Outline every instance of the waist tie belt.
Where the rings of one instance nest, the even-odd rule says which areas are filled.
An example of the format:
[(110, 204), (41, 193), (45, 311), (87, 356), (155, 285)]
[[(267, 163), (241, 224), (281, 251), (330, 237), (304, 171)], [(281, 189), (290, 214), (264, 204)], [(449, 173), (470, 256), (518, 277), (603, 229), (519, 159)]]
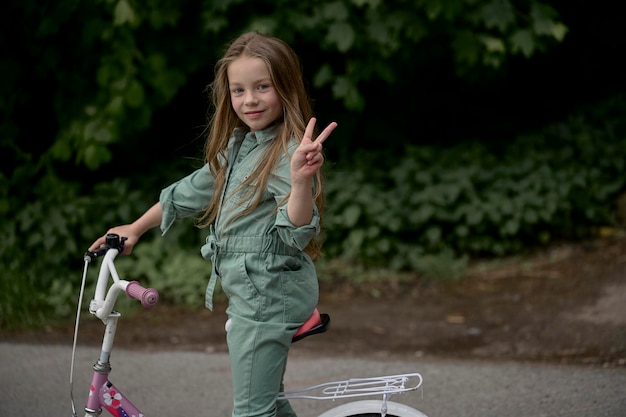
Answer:
[(217, 280), (220, 275), (218, 265), (218, 254), (223, 253), (264, 253), (290, 256), (294, 256), (300, 253), (299, 249), (286, 245), (277, 235), (253, 236), (223, 236), (219, 241), (215, 233), (213, 225), (211, 225), (209, 231), (210, 232), (206, 239), (206, 243), (201, 247), (201, 253), (204, 258), (210, 260), (212, 264), (212, 273), (207, 287), (205, 303), (207, 308), (213, 311), (213, 294), (216, 286)]
[(204, 258), (210, 260), (212, 265), (211, 277), (207, 286), (205, 297), (205, 305), (209, 310), (213, 311), (213, 295), (219, 274), (217, 267), (217, 255), (219, 251), (219, 242), (218, 242), (214, 232), (214, 226), (210, 224), (210, 232), (206, 239), (206, 244), (202, 246), (201, 253)]

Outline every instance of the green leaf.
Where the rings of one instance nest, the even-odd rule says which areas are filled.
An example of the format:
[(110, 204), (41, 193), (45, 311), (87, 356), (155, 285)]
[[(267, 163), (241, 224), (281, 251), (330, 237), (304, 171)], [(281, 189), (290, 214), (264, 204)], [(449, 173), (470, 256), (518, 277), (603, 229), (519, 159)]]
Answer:
[(93, 140), (97, 142), (103, 143), (107, 143), (111, 142), (112, 138), (112, 134), (110, 130), (104, 125), (102, 120), (96, 119), (97, 120), (92, 120), (86, 123), (83, 130), (83, 140), (89, 142)]
[(228, 21), (226, 17), (220, 16), (215, 16), (209, 13), (204, 13), (202, 16), (204, 21), (203, 28), (206, 31), (215, 34), (220, 32), (224, 28), (228, 27)]
[(139, 107), (144, 104), (145, 95), (144, 90), (141, 84), (135, 79), (132, 79), (125, 95), (126, 101), (129, 107), (135, 108)]
[(535, 1), (531, 3), (530, 13), (529, 13), (534, 22), (541, 21), (551, 21), (557, 17), (556, 11), (550, 6), (546, 4), (540, 3)]
[(275, 18), (262, 16), (261, 17), (257, 17), (253, 19), (250, 23), (248, 27), (250, 31), (255, 31), (263, 33), (274, 33), (278, 27), (279, 23)]
[(345, 76), (340, 76), (336, 78), (332, 88), (333, 94), (336, 98), (341, 98), (349, 109), (356, 110), (362, 108), (363, 104), (363, 98), (357, 88), (349, 78)]
[(481, 41), (489, 52), (506, 53), (506, 48), (505, 44), (501, 39), (493, 37), (487, 36), (482, 36), (480, 39)]
[(354, 227), (357, 223), (361, 215), (361, 210), (360, 206), (356, 205), (351, 205), (345, 209), (343, 215), (346, 227), (350, 228)]
[(515, 17), (512, 6), (508, 0), (494, 0), (480, 8), (480, 14), (486, 27), (490, 29), (496, 28), (503, 32), (507, 30), (509, 26), (515, 22)]
[(407, 38), (415, 43), (420, 41), (425, 38), (428, 34), (428, 29), (422, 20), (415, 17), (403, 29), (405, 33)]
[(120, 26), (126, 24), (133, 25), (137, 23), (137, 17), (132, 7), (127, 0), (119, 0), (116, 5), (114, 11), (114, 26)]
[(512, 50), (515, 53), (522, 52), (527, 58), (533, 55), (535, 47), (533, 36), (530, 30), (526, 29), (522, 29), (517, 31), (511, 36)]
[(352, 46), (354, 42), (355, 36), (354, 30), (350, 24), (343, 22), (337, 22), (330, 25), (326, 37), (326, 41), (331, 44), (335, 44), (340, 52), (347, 52)]
[(322, 16), (326, 19), (338, 21), (346, 20), (349, 16), (349, 11), (345, 4), (341, 1), (336, 1), (323, 5), (322, 12)]
[(539, 217), (536, 211), (528, 208), (527, 207), (523, 214), (523, 218), (526, 223), (532, 224), (536, 223), (539, 219)]
[(553, 23), (551, 30), (551, 34), (557, 41), (562, 42), (568, 32), (568, 27), (561, 23), (555, 23), (554, 25)]
[(61, 136), (54, 142), (51, 148), (51, 152), (54, 158), (63, 161), (69, 160), (72, 154), (72, 148), (69, 141), (65, 137)]
[(360, 229), (355, 229), (350, 231), (344, 243), (345, 250), (348, 254), (353, 256), (357, 255), (361, 248), (363, 244), (365, 238), (365, 234), (364, 230)]
[(491, 53), (487, 52), (489, 53), (484, 54), (481, 63), (486, 67), (499, 68), (502, 64), (504, 60), (504, 55), (499, 53)]
[(116, 95), (111, 98), (106, 108), (107, 115), (111, 115), (114, 117), (122, 114), (124, 110), (124, 98), (120, 95)]
[(85, 105), (84, 111), (87, 116), (94, 116), (97, 112), (98, 108), (94, 105), (87, 105), (86, 107)]
[(555, 21), (559, 15), (557, 13), (553, 8), (548, 5), (536, 2), (534, 2), (531, 7), (530, 13), (533, 29), (537, 35), (545, 35), (554, 37), (557, 41), (562, 41), (567, 31), (567, 27), (560, 22)]
[(484, 214), (480, 208), (481, 207), (474, 207), (469, 209), (467, 213), (466, 211), (466, 215), (467, 223), (471, 225), (477, 225), (483, 221)]
[(442, 0), (426, 0), (424, 5), (424, 9), (429, 20), (433, 21), (437, 19), (437, 18), (442, 12), (444, 8)]
[(416, 210), (410, 215), (411, 223), (418, 225), (427, 223), (431, 219), (435, 212), (435, 208), (429, 204), (423, 204)]
[(505, 236), (513, 236), (518, 232), (519, 228), (519, 222), (515, 219), (510, 219), (505, 223), (501, 230), (501, 233)]
[(111, 159), (112, 155), (108, 149), (102, 146), (94, 144), (90, 144), (85, 148), (83, 158), (85, 164), (89, 169), (94, 170)]
[(319, 88), (329, 83), (333, 80), (334, 76), (333, 71), (331, 65), (325, 64), (318, 69), (313, 79), (313, 83), (314, 87)]
[(433, 227), (429, 227), (426, 232), (426, 236), (430, 244), (433, 245), (437, 244), (441, 241), (442, 233), (441, 228), (434, 226)]
[(97, 82), (100, 87), (107, 87), (112, 77), (112, 73), (111, 68), (110, 66), (103, 62), (98, 69), (96, 74), (96, 78)]

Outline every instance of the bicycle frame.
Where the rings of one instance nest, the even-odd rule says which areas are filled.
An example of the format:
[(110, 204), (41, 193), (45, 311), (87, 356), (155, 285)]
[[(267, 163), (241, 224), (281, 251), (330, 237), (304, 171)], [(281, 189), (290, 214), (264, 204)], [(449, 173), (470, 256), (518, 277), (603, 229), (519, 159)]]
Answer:
[(144, 417), (137, 407), (130, 402), (108, 379), (110, 368), (98, 369), (99, 362), (94, 367), (94, 372), (87, 403), (85, 410), (85, 417), (99, 415), (104, 407), (112, 416), (119, 417), (127, 417), (131, 416), (140, 417)]
[[(145, 308), (153, 307), (158, 302), (158, 294), (156, 290), (142, 287), (139, 283), (120, 279), (114, 264), (114, 259), (123, 249), (123, 241), (116, 235), (107, 235), (107, 242), (105, 248), (84, 254), (85, 267), (79, 300), (74, 341), (75, 351), (81, 305), (87, 268), (90, 261), (103, 255), (94, 297), (90, 302), (89, 311), (105, 323), (105, 330), (99, 358), (93, 366), (93, 374), (87, 401), (85, 408), (85, 417), (99, 416), (104, 408), (114, 417), (146, 417), (108, 378), (111, 371), (110, 358), (119, 319), (121, 314), (113, 310), (118, 295), (123, 291), (128, 296), (140, 301)], [(295, 399), (332, 400), (365, 396), (382, 395), (382, 400), (355, 402), (336, 407), (323, 413), (321, 417), (346, 417), (360, 415), (355, 413), (387, 415), (388, 410), (401, 417), (426, 417), (423, 413), (404, 405), (388, 401), (392, 395), (417, 390), (422, 386), (422, 376), (418, 373), (405, 374), (367, 378), (354, 378), (343, 381), (330, 382), (301, 389), (287, 391), (279, 393), (278, 399)], [(321, 330), (315, 328), (308, 330), (312, 335), (325, 330), (326, 322)], [(77, 417), (72, 396), (73, 416)], [(73, 353), (71, 374), (73, 374), (74, 355)], [(113, 280), (107, 291), (110, 276)], [(70, 376), (70, 386), (72, 386), (72, 376)]]
[[(108, 378), (111, 371), (110, 358), (119, 319), (122, 315), (113, 309), (118, 296), (123, 290), (129, 297), (139, 300), (145, 308), (150, 308), (158, 302), (158, 294), (156, 290), (150, 288), (146, 289), (135, 281), (128, 281), (120, 279), (114, 264), (114, 259), (123, 249), (123, 241), (116, 235), (107, 235), (107, 246), (102, 250), (85, 254), (86, 265), (93, 259), (104, 254), (99, 274), (94, 297), (89, 306), (89, 312), (102, 320), (105, 325), (105, 330), (99, 359), (93, 366), (93, 375), (85, 410), (85, 416), (99, 416), (104, 408), (114, 417), (144, 417), (143, 413), (131, 402), (123, 394)], [(114, 280), (107, 292), (109, 276)]]
[[(119, 417), (127, 417), (132, 416), (139, 417), (143, 415), (138, 408), (127, 399), (119, 389), (115, 387), (109, 379), (109, 375), (111, 371), (110, 359), (110, 355), (117, 327), (117, 323), (122, 314), (115, 312), (110, 312), (103, 321), (105, 322), (105, 334), (99, 359), (93, 366), (93, 374), (88, 399), (85, 408), (85, 417), (90, 416), (98, 416), (104, 407), (112, 416)], [(97, 315), (94, 310), (93, 314)]]

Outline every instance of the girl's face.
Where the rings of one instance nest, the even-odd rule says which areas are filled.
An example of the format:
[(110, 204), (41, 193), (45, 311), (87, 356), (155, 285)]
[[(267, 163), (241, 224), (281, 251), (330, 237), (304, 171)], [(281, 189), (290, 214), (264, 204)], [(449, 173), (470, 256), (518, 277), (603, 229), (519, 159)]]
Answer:
[(283, 114), (283, 109), (270, 77), (269, 71), (264, 61), (259, 58), (241, 56), (230, 63), (227, 69), (227, 75), (232, 106), (238, 117), (253, 131), (261, 130), (267, 127), (279, 118)]

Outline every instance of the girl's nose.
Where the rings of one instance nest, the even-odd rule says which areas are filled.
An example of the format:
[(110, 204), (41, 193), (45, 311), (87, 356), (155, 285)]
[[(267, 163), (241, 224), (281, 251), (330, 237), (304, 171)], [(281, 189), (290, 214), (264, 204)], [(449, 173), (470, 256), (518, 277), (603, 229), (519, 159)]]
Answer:
[(256, 104), (258, 100), (254, 91), (248, 91), (245, 96), (245, 104), (248, 105), (252, 104)]

